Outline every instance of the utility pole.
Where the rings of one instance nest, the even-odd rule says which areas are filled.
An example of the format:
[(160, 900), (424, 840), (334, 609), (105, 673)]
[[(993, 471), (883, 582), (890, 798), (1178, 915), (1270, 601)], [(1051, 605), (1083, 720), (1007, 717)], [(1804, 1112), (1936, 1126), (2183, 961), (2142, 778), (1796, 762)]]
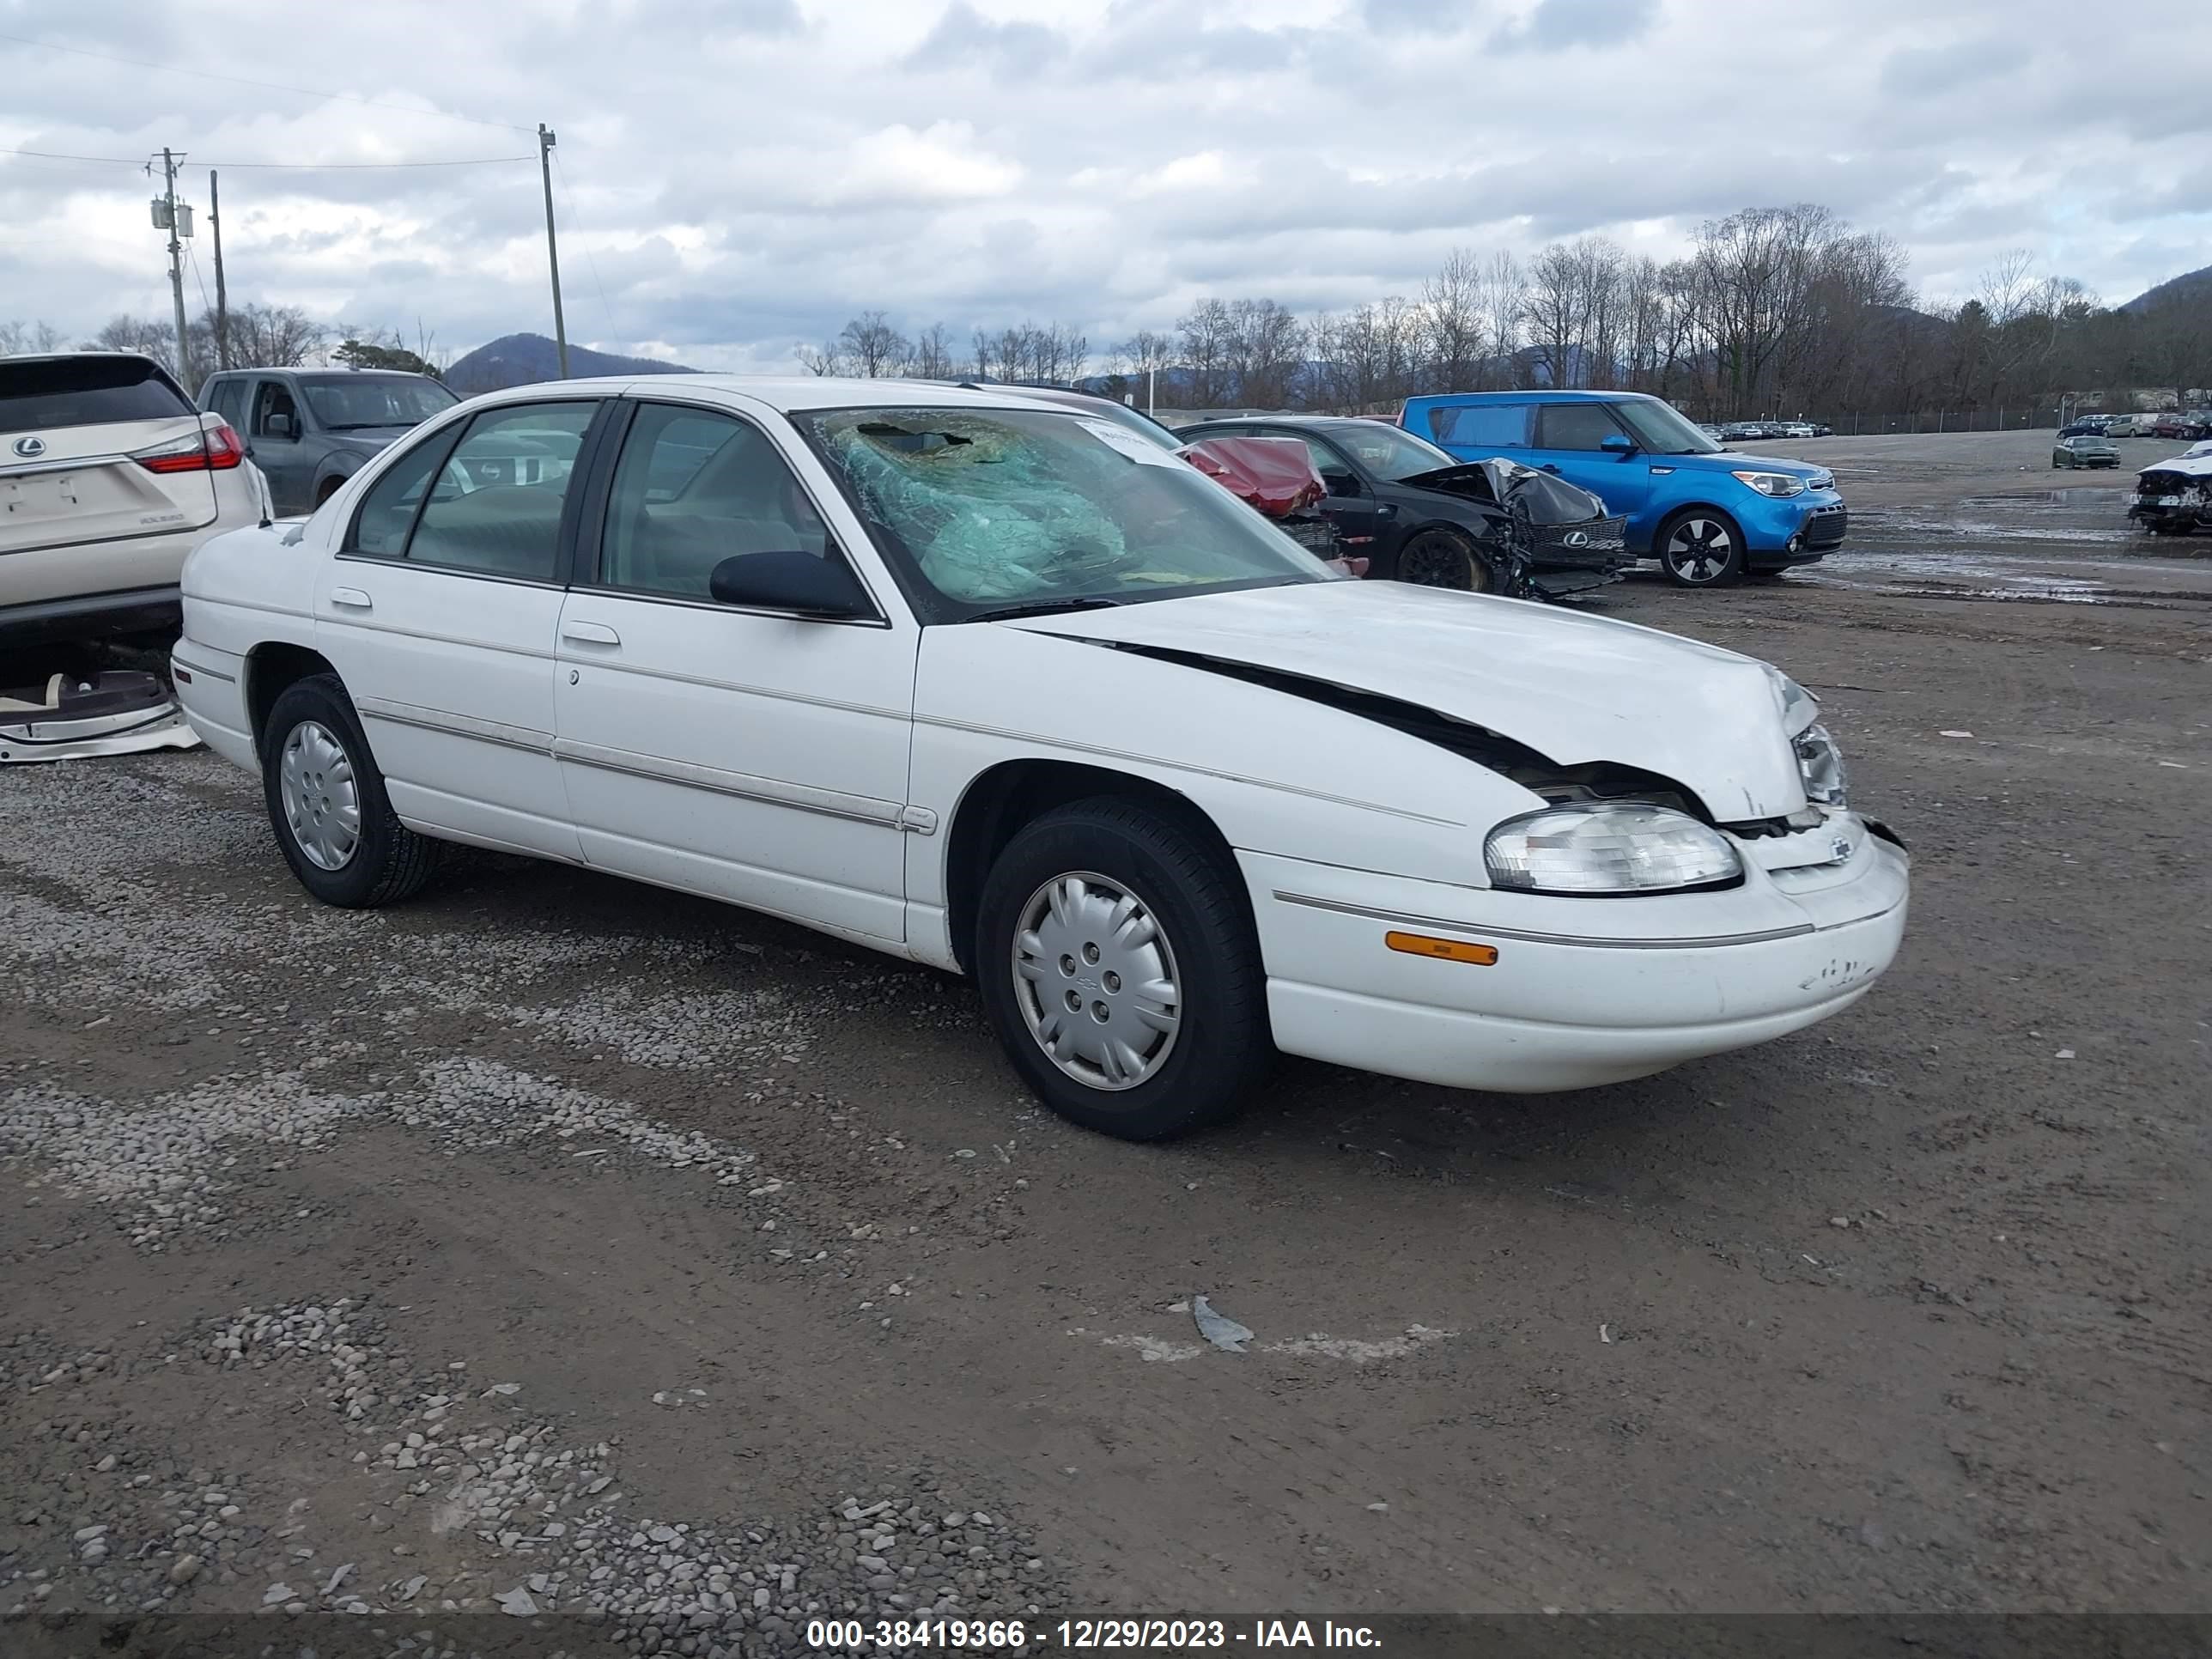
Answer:
[(162, 152), (169, 236), (168, 247), (174, 319), (177, 374), (188, 395), (195, 394), (188, 359), (188, 340), (181, 273), (181, 242), (176, 191), (177, 158), (166, 146)]
[(219, 368), (228, 370), (231, 366), (228, 338), (227, 296), (220, 227), (218, 174), (210, 170), (210, 204), (209, 220), (213, 239), (213, 253), (216, 283), (216, 343)]
[(554, 208), (550, 180), (550, 153), (556, 142), (556, 134), (541, 122), (538, 129), (544, 190), (553, 307), (559, 370), (562, 379), (568, 378), (568, 360), (558, 262)]

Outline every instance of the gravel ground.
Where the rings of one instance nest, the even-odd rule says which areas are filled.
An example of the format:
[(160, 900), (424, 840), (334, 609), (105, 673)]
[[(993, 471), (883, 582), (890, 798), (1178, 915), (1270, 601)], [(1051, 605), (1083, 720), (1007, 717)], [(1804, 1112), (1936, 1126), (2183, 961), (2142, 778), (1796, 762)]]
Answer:
[[(1808, 1034), (1622, 1087), (1532, 1100), (1459, 1094), (1291, 1063), (1238, 1125), (1170, 1149), (1128, 1148), (1064, 1127), (1018, 1091), (963, 985), (734, 911), (528, 861), (468, 856), (405, 908), (360, 915), (313, 906), (274, 854), (252, 781), (197, 752), (0, 773), (0, 1640), (70, 1642), (149, 1611), (196, 1614), (212, 1652), (266, 1651), (279, 1629), (369, 1631), (374, 1651), (489, 1650), (488, 1629), (526, 1632), (524, 1652), (797, 1653), (819, 1616), (1054, 1617), (1066, 1612), (2207, 1610), (2212, 1581), (2206, 878), (2212, 619), (2198, 604), (1989, 604), (1959, 586), (1837, 584), (1820, 570), (1708, 595), (1632, 582), (1596, 607), (1771, 658), (1820, 692), (1852, 761), (1855, 794), (1915, 846), (1915, 924), (1898, 969), (1857, 1008)], [(1254, 1334), (1232, 1352), (1200, 1330), (1197, 1298)], [(2035, 558), (2104, 557), (2056, 526)], [(2017, 547), (1966, 538), (1961, 556), (2018, 562)]]

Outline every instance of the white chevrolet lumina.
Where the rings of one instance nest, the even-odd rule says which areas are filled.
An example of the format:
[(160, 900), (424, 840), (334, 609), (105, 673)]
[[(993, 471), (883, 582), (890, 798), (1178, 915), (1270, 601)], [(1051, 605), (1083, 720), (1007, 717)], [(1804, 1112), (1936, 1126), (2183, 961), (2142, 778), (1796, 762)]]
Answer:
[(1846, 808), (1843, 766), (1809, 694), (1762, 662), (1640, 628), (1518, 601), (1340, 577), (1175, 455), (1107, 422), (989, 388), (704, 376), (539, 385), (462, 404), (373, 461), (304, 524), (238, 531), (204, 545), (187, 565), (174, 678), (193, 726), (212, 748), (261, 775), (277, 843), (304, 887), (329, 904), (378, 906), (415, 892), (445, 842), (532, 854), (730, 902), (973, 977), (1014, 1066), (1056, 1110), (1109, 1134), (1161, 1139), (1223, 1117), (1279, 1051), (1453, 1086), (1533, 1092), (1611, 1083), (1797, 1030), (1850, 1005), (1892, 962), (1905, 919), (1908, 860), (1893, 835)]

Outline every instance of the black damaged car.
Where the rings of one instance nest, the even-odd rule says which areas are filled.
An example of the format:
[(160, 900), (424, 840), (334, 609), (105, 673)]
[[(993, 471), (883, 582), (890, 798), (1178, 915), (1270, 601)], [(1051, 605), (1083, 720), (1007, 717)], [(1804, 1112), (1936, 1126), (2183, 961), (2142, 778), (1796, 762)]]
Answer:
[(1329, 492), (1320, 510), (1335, 523), (1346, 555), (1370, 560), (1369, 577), (1514, 597), (1557, 597), (1617, 581), (1633, 562), (1626, 550), (1621, 518), (1608, 514), (1600, 499), (1549, 474), (1502, 460), (1463, 465), (1441, 449), (1391, 423), (1352, 417), (1237, 416), (1197, 422), (1176, 432), (1185, 443), (1223, 436), (1287, 437), (1302, 440)]

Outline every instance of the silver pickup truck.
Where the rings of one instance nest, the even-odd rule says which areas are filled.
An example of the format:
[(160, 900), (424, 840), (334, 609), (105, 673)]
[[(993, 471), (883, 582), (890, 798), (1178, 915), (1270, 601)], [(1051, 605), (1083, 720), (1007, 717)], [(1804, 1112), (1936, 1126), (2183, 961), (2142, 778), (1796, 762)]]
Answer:
[(202, 383), (198, 400), (201, 409), (219, 414), (245, 440), (247, 455), (265, 474), (278, 516), (305, 514), (320, 505), (369, 458), (412, 428), (459, 401), (444, 385), (426, 376), (392, 370), (252, 369), (218, 371)]

